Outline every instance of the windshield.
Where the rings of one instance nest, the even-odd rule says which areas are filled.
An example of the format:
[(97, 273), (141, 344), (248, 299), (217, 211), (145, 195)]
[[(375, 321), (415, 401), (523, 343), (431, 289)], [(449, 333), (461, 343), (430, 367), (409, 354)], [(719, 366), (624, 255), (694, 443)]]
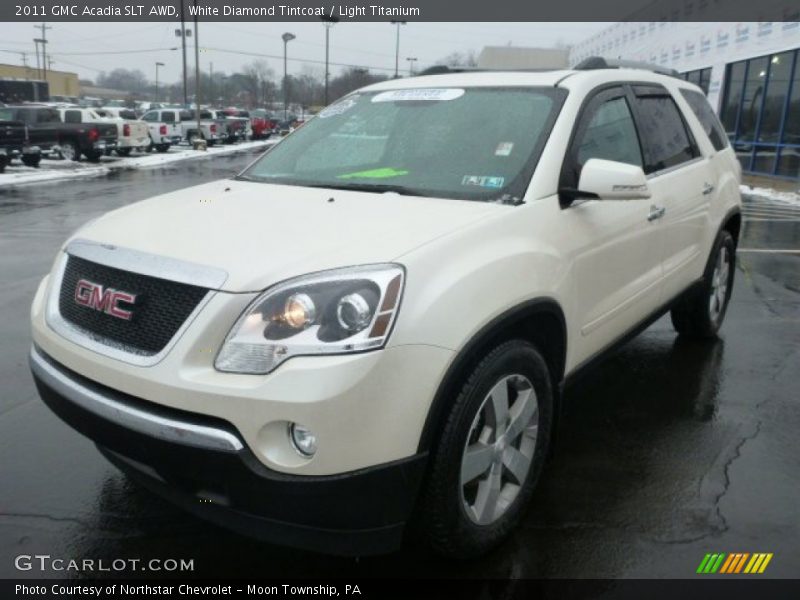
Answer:
[(243, 172), (240, 177), (251, 180), (292, 185), (373, 191), (391, 191), (407, 194), (459, 199), (516, 201), (522, 197), (566, 92), (553, 88), (426, 88), (352, 94), (325, 109)]

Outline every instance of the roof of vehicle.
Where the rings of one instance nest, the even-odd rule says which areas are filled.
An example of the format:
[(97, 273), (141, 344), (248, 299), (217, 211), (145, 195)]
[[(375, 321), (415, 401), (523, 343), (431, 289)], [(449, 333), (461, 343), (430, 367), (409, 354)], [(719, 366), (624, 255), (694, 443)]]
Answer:
[(592, 87), (607, 82), (621, 82), (630, 81), (659, 83), (668, 87), (679, 84), (683, 87), (698, 87), (680, 78), (673, 72), (667, 74), (669, 70), (643, 63), (620, 63), (620, 67), (610, 66), (611, 60), (608, 66), (599, 66), (595, 63), (586, 68), (574, 69), (533, 71), (461, 70), (383, 81), (361, 89), (365, 91), (376, 91), (432, 87), (492, 87), (496, 86), (523, 87), (561, 87), (569, 89)]

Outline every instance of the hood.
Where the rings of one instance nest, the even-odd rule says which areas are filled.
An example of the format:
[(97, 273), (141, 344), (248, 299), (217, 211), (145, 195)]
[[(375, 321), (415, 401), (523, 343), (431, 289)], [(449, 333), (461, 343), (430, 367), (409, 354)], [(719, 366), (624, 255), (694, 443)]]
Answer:
[(235, 292), (258, 291), (286, 278), (332, 268), (391, 261), (417, 247), (490, 214), (509, 208), (488, 203), (404, 196), (393, 193), (375, 193), (309, 188), (229, 180), (222, 180), (151, 198), (108, 213), (79, 230), (73, 237), (127, 248), (225, 270), (229, 274), (222, 290)]

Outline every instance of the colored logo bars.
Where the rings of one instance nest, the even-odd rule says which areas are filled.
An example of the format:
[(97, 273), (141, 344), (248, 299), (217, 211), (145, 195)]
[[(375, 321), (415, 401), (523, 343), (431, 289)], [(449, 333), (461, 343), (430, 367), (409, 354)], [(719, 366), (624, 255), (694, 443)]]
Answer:
[(714, 574), (718, 573), (723, 574), (757, 574), (764, 573), (767, 566), (773, 557), (773, 553), (732, 553), (728, 554), (722, 553), (717, 553), (713, 554), (706, 554), (697, 569), (696, 573), (701, 574)]

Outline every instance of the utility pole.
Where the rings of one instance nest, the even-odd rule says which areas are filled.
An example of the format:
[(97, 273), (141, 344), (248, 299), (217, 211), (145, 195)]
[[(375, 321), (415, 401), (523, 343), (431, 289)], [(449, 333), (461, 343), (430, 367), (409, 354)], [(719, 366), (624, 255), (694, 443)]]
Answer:
[(155, 62), (155, 102), (158, 103), (159, 101), (158, 86), (159, 88), (159, 81), (158, 77), (159, 73), (159, 67), (165, 66), (163, 62)]
[(406, 57), (406, 61), (408, 61), (409, 65), (409, 75), (413, 77), (414, 71), (414, 64), (418, 59), (415, 57)]
[(51, 26), (47, 26), (44, 22), (40, 25), (33, 26), (36, 28), (41, 30), (41, 37), (40, 42), (42, 45), (42, 60), (43, 76), (43, 80), (47, 81), (47, 61), (46, 46), (47, 42), (46, 35), (46, 31), (53, 28)]
[(184, 4), (184, 0), (181, 0), (180, 6), (181, 29), (175, 31), (177, 37), (181, 37), (182, 48), (183, 98), (184, 107), (188, 107), (187, 75), (186, 37), (187, 33), (185, 26)]
[(213, 62), (209, 62), (209, 90), (208, 94), (210, 103), (214, 104), (213, 87)]
[[(200, 102), (201, 98), (200, 89), (200, 74), (199, 51), (198, 17), (197, 15), (197, 11), (195, 10), (194, 23), (195, 62), (195, 75), (196, 79), (195, 102), (198, 135), (202, 136), (200, 112)], [(197, 9), (197, 0), (194, 0), (195, 9)]]
[(287, 121), (288, 107), (288, 87), (287, 64), (287, 48), (288, 42), (297, 38), (294, 34), (287, 32), (282, 35), (282, 39), (284, 43), (284, 75), (283, 79), (284, 105), (284, 121)]
[(400, 42), (400, 26), (406, 24), (406, 21), (389, 21), (396, 26), (396, 56), (395, 73), (394, 77), (399, 79), (399, 64)]
[(332, 27), (339, 21), (339, 17), (331, 17), (323, 16), (321, 19), (325, 28), (325, 67), (324, 90), (324, 103), (327, 107), (329, 101), (329, 34)]
[(37, 73), (37, 77), (42, 78), (42, 73), (41, 68), (39, 48), (39, 44), (40, 38), (34, 38), (33, 40), (35, 44), (36, 58)]

